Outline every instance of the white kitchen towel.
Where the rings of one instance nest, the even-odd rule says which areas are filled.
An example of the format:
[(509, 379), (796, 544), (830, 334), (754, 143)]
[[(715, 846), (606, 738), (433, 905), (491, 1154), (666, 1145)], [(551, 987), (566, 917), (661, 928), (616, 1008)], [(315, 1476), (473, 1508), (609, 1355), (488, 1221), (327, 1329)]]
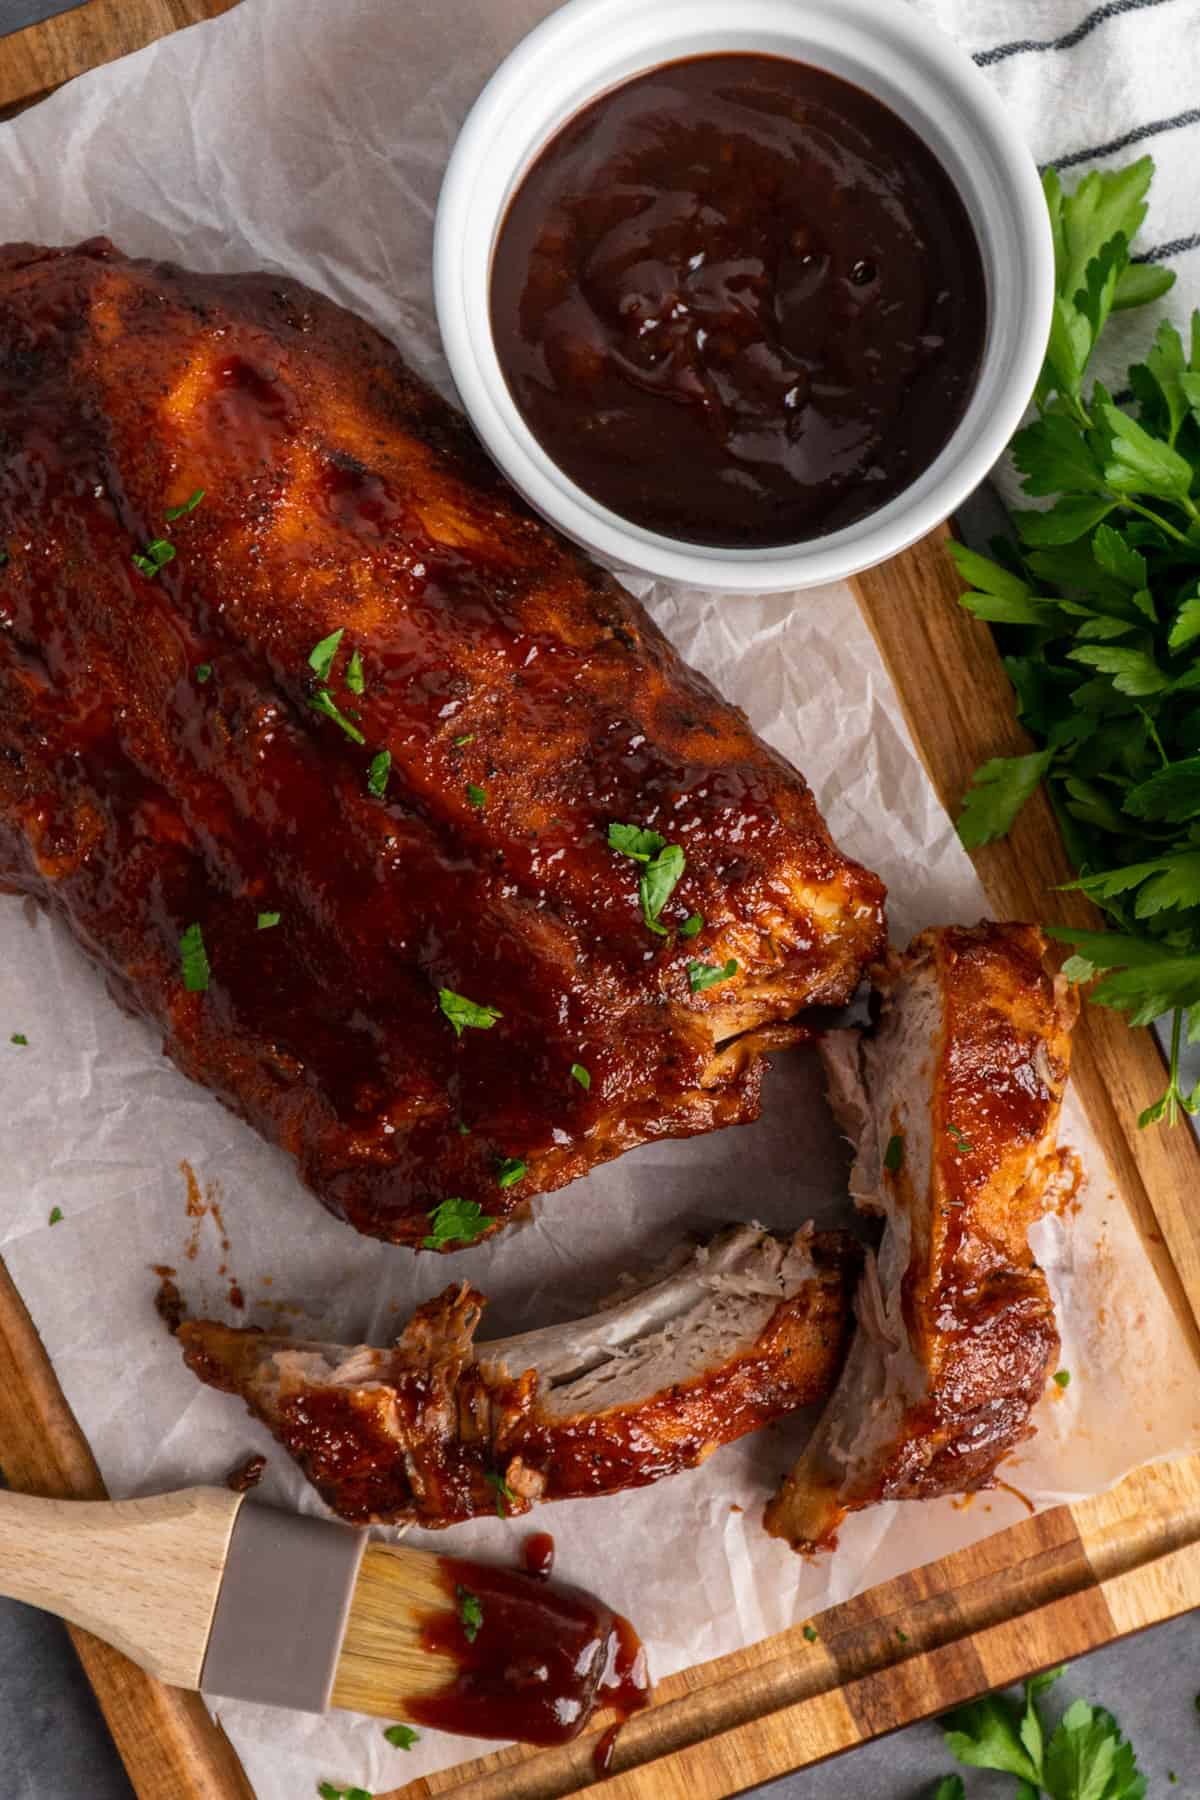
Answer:
[(1140, 259), (1168, 265), (1178, 275), (1175, 287), (1161, 302), (1110, 321), (1096, 372), (1121, 389), (1129, 362), (1139, 360), (1161, 315), (1184, 325), (1200, 296), (1200, 0), (1111, 0), (1089, 8), (1084, 0), (914, 0), (916, 8), (954, 38), (971, 56), (1018, 123), (1039, 166), (1054, 165), (1068, 186), (1094, 168), (1115, 167), (1148, 152), (1156, 163), (1147, 218), (1135, 250)]

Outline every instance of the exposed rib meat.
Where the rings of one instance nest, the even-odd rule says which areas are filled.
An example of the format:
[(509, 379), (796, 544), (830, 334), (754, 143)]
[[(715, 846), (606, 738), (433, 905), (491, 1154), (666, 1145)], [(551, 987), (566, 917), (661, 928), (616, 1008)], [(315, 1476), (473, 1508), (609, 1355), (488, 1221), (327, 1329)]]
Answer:
[[(644, 1140), (694, 1134), (756, 1116), (764, 1048), (797, 1034), (783, 1023), (809, 1003), (844, 1001), (882, 942), (882, 884), (834, 848), (803, 779), (677, 654), (632, 597), (524, 510), (455, 415), (369, 326), (283, 276), (203, 276), (124, 258), (100, 240), (73, 251), (0, 248), (0, 827), (0, 885), (36, 896), (63, 917), (127, 1004), (156, 1021), (177, 1064), (296, 1157), (303, 1176), (332, 1210), (377, 1237), (419, 1243), (439, 1202), (461, 1196), (494, 1222)], [(613, 822), (653, 829), (687, 857), (681, 880), (648, 923), (638, 899), (640, 864), (607, 845)], [(185, 986), (179, 941), (199, 926), (211, 973), (206, 992)], [(491, 1010), (454, 1024), (439, 1007), (440, 989)], [(693, 993), (688, 961), (736, 970)], [(703, 916), (698, 936), (677, 936), (689, 915)]]
[(603, 1494), (646, 1484), (699, 1463), (720, 1446), (830, 1392), (850, 1329), (850, 1293), (860, 1261), (857, 1245), (845, 1234), (801, 1231), (788, 1241), (753, 1227), (739, 1227), (694, 1253), (684, 1266), (585, 1319), (489, 1343), (473, 1344), (484, 1298), (464, 1283), (420, 1308), (391, 1350), (301, 1342), (207, 1321), (186, 1322), (179, 1331), (187, 1363), (203, 1382), (241, 1396), (298, 1462), (332, 1508), (352, 1522), (387, 1521), (443, 1526), (498, 1508), (517, 1514), (540, 1501)]
[(884, 1498), (909, 1500), (991, 1486), (998, 1461), (1023, 1438), (1059, 1346), (1049, 1291), (1028, 1247), (1027, 1234), (1062, 1178), (1064, 1153), (1056, 1150), (1058, 1115), (1067, 1077), (1074, 998), (1044, 970), (1042, 934), (1033, 926), (986, 924), (926, 931), (877, 974), (884, 1009), (875, 1035), (832, 1033), (823, 1044), (832, 1103), (858, 1150), (850, 1185), (859, 1208), (882, 1213), (886, 1221), (878, 1258), (868, 1257), (856, 1302), (860, 1324), (839, 1384), (806, 1451), (766, 1511), (766, 1529), (804, 1552), (833, 1546), (843, 1516)]

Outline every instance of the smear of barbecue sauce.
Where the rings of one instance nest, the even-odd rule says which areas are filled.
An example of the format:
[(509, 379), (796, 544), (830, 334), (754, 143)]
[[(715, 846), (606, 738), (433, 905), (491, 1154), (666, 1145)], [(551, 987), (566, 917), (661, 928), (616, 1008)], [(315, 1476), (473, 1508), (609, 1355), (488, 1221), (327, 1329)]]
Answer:
[(555, 1542), (553, 1536), (546, 1532), (539, 1532), (531, 1535), (525, 1540), (522, 1549), (522, 1559), (526, 1571), (536, 1577), (544, 1579), (549, 1577), (553, 1567), (555, 1552)]
[[(455, 1659), (458, 1672), (448, 1689), (408, 1704), (405, 1715), (415, 1723), (472, 1736), (548, 1745), (564, 1743), (579, 1735), (598, 1708), (613, 1707), (624, 1717), (648, 1705), (650, 1686), (644, 1650), (632, 1625), (587, 1591), (561, 1584), (549, 1585), (528, 1574), (455, 1558), (439, 1558), (449, 1609), (429, 1614), (422, 1623), (423, 1648)], [(460, 1612), (463, 1591), (477, 1599), (481, 1620), (470, 1642)]]

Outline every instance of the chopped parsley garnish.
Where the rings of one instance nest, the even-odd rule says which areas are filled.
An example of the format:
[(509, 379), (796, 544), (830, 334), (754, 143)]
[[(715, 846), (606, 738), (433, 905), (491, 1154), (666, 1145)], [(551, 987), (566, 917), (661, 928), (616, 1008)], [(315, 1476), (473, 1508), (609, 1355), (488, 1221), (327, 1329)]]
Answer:
[(889, 1140), (884, 1153), (883, 1162), (884, 1169), (892, 1173), (898, 1172), (902, 1166), (903, 1158), (903, 1138), (898, 1135), (893, 1135)]
[(609, 848), (643, 863), (648, 863), (666, 847), (666, 840), (657, 832), (631, 825), (614, 823), (609, 825), (607, 840)]
[(1069, 1386), (1071, 1378), (1069, 1370), (1061, 1369), (1056, 1372), (1052, 1378), (1054, 1382), (1060, 1389), (1064, 1389)]
[(309, 705), (314, 709), (333, 719), (351, 740), (360, 745), (366, 744), (364, 735), (338, 708), (328, 689), (323, 688), (310, 698)]
[(458, 1603), (458, 1615), (463, 1627), (463, 1634), (468, 1644), (473, 1644), (483, 1624), (483, 1609), (478, 1596), (461, 1584), (456, 1584), (455, 1590)]
[(52, 1208), (48, 1218), (48, 1224), (52, 1226), (62, 1221), (64, 1216), (61, 1207), (56, 1205)]
[(360, 651), (356, 648), (352, 653), (347, 669), (345, 679), (347, 688), (356, 695), (360, 695), (364, 692), (365, 684), (362, 661)]
[(419, 1740), (419, 1734), (409, 1726), (402, 1724), (394, 1724), (384, 1730), (385, 1739), (394, 1747), (407, 1751), (411, 1749)]
[(438, 994), (439, 1005), (444, 1015), (454, 1027), (457, 1036), (461, 1036), (464, 1028), (489, 1029), (503, 1016), (500, 1010), (487, 1004), (480, 1005), (463, 996), (445, 988), (440, 988)]
[(484, 1214), (478, 1202), (452, 1197), (442, 1202), (428, 1214), (432, 1230), (422, 1241), (422, 1248), (441, 1249), (453, 1243), (473, 1244), (494, 1221), (490, 1216)]
[(818, 1633), (814, 1627), (810, 1624), (806, 1624), (803, 1629), (803, 1636), (810, 1644), (818, 1641)]
[(681, 938), (690, 939), (698, 935), (704, 924), (704, 916), (696, 912), (687, 917), (678, 929), (678, 934)]
[(494, 1471), (485, 1471), (484, 1480), (496, 1490), (496, 1512), (498, 1517), (503, 1518), (508, 1516), (508, 1508), (517, 1506), (517, 1497), (502, 1475)]
[(209, 681), (213, 672), (213, 664), (205, 662), (195, 666), (194, 675), (198, 684), (203, 685)]
[(667, 936), (666, 928), (659, 923), (659, 915), (684, 872), (685, 858), (683, 850), (678, 845), (667, 845), (656, 857), (646, 864), (639, 880), (639, 896), (644, 922), (656, 935)]
[(525, 1161), (519, 1158), (507, 1158), (499, 1165), (496, 1178), (498, 1187), (505, 1189), (514, 1185), (524, 1177), (527, 1171), (527, 1165)]
[(375, 797), (382, 799), (385, 795), (390, 774), (391, 760), (391, 752), (383, 749), (373, 757), (368, 770), (367, 791)]
[(174, 559), (176, 552), (175, 546), (167, 540), (159, 538), (150, 541), (142, 552), (133, 553), (131, 560), (140, 573), (148, 579), (154, 579), (161, 568)]
[(466, 733), (455, 737), (453, 740), (453, 746), (457, 748), (461, 748), (474, 741), (475, 733)]
[(644, 922), (656, 935), (667, 936), (667, 930), (658, 922), (661, 911), (684, 872), (685, 858), (683, 850), (677, 845), (669, 845), (658, 832), (632, 825), (615, 823), (608, 826), (608, 847), (643, 865), (638, 886), (638, 893)]
[(469, 804), (473, 807), (478, 809), (484, 806), (487, 798), (486, 791), (481, 787), (473, 783), (466, 783), (466, 792)]
[(579, 1063), (571, 1064), (570, 1073), (571, 1077), (586, 1091), (590, 1090), (591, 1084), (591, 1076), (589, 1070), (583, 1065)]
[(456, 1129), (459, 1135), (464, 1136), (471, 1135), (471, 1128), (461, 1119), (456, 1122)]
[(960, 1156), (972, 1153), (973, 1147), (959, 1127), (952, 1122), (948, 1122), (945, 1128), (953, 1143), (956, 1153)]
[(205, 991), (209, 986), (210, 968), (200, 924), (194, 923), (186, 928), (179, 941), (179, 947), (184, 987), (189, 992)]
[(324, 1781), (318, 1783), (317, 1792), (321, 1800), (375, 1800), (368, 1791), (356, 1786), (343, 1788), (335, 1786), (331, 1783)]
[(345, 627), (340, 627), (321, 640), (313, 647), (308, 658), (309, 665), (323, 682), (328, 679)]
[(167, 522), (174, 522), (195, 510), (205, 496), (204, 488), (195, 489), (185, 502), (178, 506), (166, 509), (164, 517)]
[(10, 1038), (10, 1042), (14, 1045), (24, 1047), (28, 1047), (28, 1039), (26, 1034), (22, 1032), (14, 1032)]
[(278, 925), (281, 919), (281, 913), (277, 911), (260, 912), (257, 916), (257, 929), (261, 931), (273, 928)]
[(717, 984), (729, 979), (736, 974), (739, 966), (736, 960), (731, 958), (725, 964), (716, 966), (693, 960), (688, 963), (687, 968), (690, 988), (693, 993), (699, 993)]
[(898, 1626), (894, 1631), (898, 1641), (902, 1644), (909, 1642), (909, 1635)]

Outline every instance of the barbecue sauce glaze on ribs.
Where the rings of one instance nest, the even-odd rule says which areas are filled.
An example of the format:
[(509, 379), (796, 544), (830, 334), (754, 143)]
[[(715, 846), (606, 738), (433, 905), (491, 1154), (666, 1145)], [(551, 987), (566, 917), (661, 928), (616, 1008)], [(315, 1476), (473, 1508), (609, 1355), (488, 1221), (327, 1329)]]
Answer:
[[(71, 250), (0, 248), (0, 819), (0, 885), (35, 897), (67, 923), (125, 1006), (154, 1020), (175, 1063), (296, 1159), (302, 1177), (334, 1213), (381, 1239), (419, 1243), (443, 1199), (474, 1201), (492, 1230), (529, 1200), (644, 1141), (703, 1132), (756, 1116), (764, 1049), (797, 1033), (785, 1024), (806, 1004), (844, 1002), (882, 943), (882, 884), (834, 847), (803, 779), (677, 654), (629, 594), (530, 516), (486, 460), (464, 424), (366, 323), (280, 275), (193, 275), (166, 263), (132, 262), (100, 239)], [(638, 901), (643, 864), (608, 847), (610, 823), (638, 824), (684, 850), (687, 868), (651, 928)], [(198, 926), (209, 985), (186, 986), (180, 942)], [(444, 989), (500, 1016), (454, 1025), (438, 1003)], [(693, 992), (689, 961), (737, 971)]]

